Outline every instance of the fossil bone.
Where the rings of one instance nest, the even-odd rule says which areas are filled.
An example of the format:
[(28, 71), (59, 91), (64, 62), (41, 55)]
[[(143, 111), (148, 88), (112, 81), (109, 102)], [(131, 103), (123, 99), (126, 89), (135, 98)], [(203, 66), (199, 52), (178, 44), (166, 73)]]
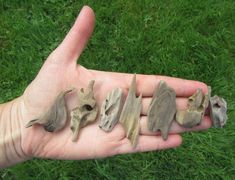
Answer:
[(80, 89), (81, 90), (77, 92), (77, 102), (78, 104), (76, 108), (74, 108), (71, 112), (71, 122), (70, 127), (73, 133), (72, 141), (76, 141), (79, 131), (82, 127), (84, 127), (90, 123), (92, 123), (96, 119), (98, 111), (98, 107), (95, 99), (93, 93), (93, 87), (95, 82), (93, 79), (89, 84), (86, 90), (82, 89), (84, 88)]
[(141, 105), (142, 95), (140, 95), (137, 99), (136, 94), (136, 75), (134, 75), (126, 100), (124, 104), (123, 109), (120, 116), (120, 122), (124, 128), (125, 132), (126, 132), (126, 136), (130, 141), (133, 147), (136, 147), (138, 139), (140, 127), (140, 123), (139, 122), (142, 104)]
[(101, 119), (99, 127), (105, 131), (108, 132), (112, 130), (117, 123), (119, 119), (122, 103), (122, 90), (121, 88), (117, 88), (109, 93), (102, 104), (101, 111)]
[(227, 109), (227, 105), (226, 101), (222, 98), (216, 95), (210, 98), (210, 105), (209, 107), (210, 111), (210, 115), (212, 119), (213, 125), (213, 126), (218, 128), (219, 127), (221, 128), (226, 124), (227, 120), (227, 113), (226, 115)]
[(73, 90), (69, 90), (67, 91), (63, 91), (58, 95), (53, 103), (46, 113), (37, 119), (36, 119), (29, 121), (25, 128), (27, 128), (35, 124), (39, 124), (43, 125), (45, 130), (49, 132), (52, 132), (57, 131), (63, 128), (66, 122), (67, 118), (67, 113), (64, 96), (68, 93), (72, 91)]
[(205, 94), (203, 104), (202, 102), (202, 106), (204, 110), (202, 115), (202, 119), (204, 115), (206, 111), (206, 110), (209, 106), (209, 102), (211, 97), (211, 88), (212, 87), (208, 86), (208, 92)]
[(202, 91), (201, 89), (197, 89), (197, 90), (188, 100), (188, 109), (186, 110), (178, 110), (176, 116), (176, 121), (181, 125), (187, 128), (191, 128), (201, 123), (202, 120), (209, 103), (210, 96), (211, 92), (211, 88), (209, 86), (207, 94), (203, 95)]
[(176, 112), (176, 101), (175, 103), (176, 98), (176, 94), (174, 90), (170, 87), (166, 86), (168, 85), (163, 81), (160, 81), (158, 86), (155, 90), (153, 97), (148, 110), (148, 121), (147, 125), (149, 130), (153, 132), (157, 132), (159, 130), (161, 131), (163, 139), (167, 140), (170, 127), (174, 119), (174, 116)]

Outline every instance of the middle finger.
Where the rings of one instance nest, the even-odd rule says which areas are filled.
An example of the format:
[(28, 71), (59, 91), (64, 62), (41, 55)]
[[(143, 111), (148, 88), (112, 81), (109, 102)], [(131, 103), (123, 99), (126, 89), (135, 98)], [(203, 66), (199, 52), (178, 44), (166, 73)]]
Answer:
[[(176, 100), (176, 109), (181, 110), (185, 109), (187, 108), (187, 104), (188, 100), (187, 98), (177, 97)], [(147, 115), (149, 106), (151, 102), (152, 98), (143, 98), (142, 101), (142, 106), (141, 115), (145, 115), (145, 116)]]

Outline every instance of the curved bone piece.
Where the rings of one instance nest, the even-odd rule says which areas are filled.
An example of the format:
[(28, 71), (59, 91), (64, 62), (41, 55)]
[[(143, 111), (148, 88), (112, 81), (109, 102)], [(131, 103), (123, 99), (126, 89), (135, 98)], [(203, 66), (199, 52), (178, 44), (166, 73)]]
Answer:
[(117, 123), (119, 119), (122, 103), (122, 90), (121, 88), (117, 88), (109, 93), (102, 104), (101, 111), (101, 119), (99, 127), (103, 130), (107, 132), (111, 131)]
[(153, 132), (157, 132), (159, 130), (161, 131), (163, 139), (167, 140), (170, 127), (174, 119), (174, 116), (176, 112), (176, 94), (174, 90), (170, 87), (168, 87), (166, 83), (164, 81), (160, 81), (158, 86), (155, 90), (152, 100), (149, 107), (148, 114), (148, 129)]
[(227, 105), (226, 101), (222, 98), (216, 95), (210, 98), (210, 105), (209, 107), (210, 111), (210, 115), (212, 119), (213, 125), (214, 127), (221, 128), (226, 124), (227, 120)]
[(81, 90), (77, 92), (77, 102), (78, 104), (76, 108), (74, 108), (71, 112), (71, 122), (70, 127), (73, 133), (73, 136), (72, 141), (76, 141), (80, 128), (84, 127), (90, 123), (94, 122), (97, 116), (98, 112), (98, 107), (95, 99), (93, 93), (93, 87), (95, 82), (93, 79), (89, 84), (86, 90), (82, 89), (84, 88), (80, 89)]
[(138, 140), (139, 133), (140, 127), (139, 121), (140, 117), (141, 110), (142, 104), (141, 106), (142, 95), (140, 95), (137, 99), (136, 94), (136, 75), (134, 75), (127, 97), (120, 116), (120, 122), (124, 128), (126, 133), (126, 137), (130, 140), (133, 147), (136, 147)]
[(72, 91), (73, 90), (70, 90), (66, 91), (62, 91), (56, 98), (52, 105), (45, 114), (40, 117), (40, 118), (32, 120), (26, 125), (26, 129), (27, 128), (35, 124), (39, 124), (43, 125), (45, 130), (49, 132), (54, 132), (59, 130), (63, 128), (66, 122), (67, 118), (67, 114), (64, 96), (68, 93)]
[(206, 110), (208, 106), (211, 93), (211, 88), (209, 85), (207, 94), (203, 95), (202, 91), (201, 89), (197, 89), (197, 90), (192, 96), (188, 98), (188, 109), (186, 110), (178, 110), (176, 114), (176, 121), (181, 125), (187, 128), (191, 128), (201, 123), (202, 120)]

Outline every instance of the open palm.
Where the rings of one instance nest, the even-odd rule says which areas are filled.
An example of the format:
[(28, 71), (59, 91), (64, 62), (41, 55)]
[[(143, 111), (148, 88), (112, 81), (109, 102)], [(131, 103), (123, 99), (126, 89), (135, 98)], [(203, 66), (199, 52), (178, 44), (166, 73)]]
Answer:
[[(177, 96), (177, 108), (182, 109), (186, 107), (187, 103), (187, 97), (193, 94), (197, 88), (202, 88), (205, 93), (207, 90), (207, 86), (199, 82), (161, 76), (149, 75), (137, 75), (137, 94), (143, 93), (142, 110), (140, 120), (141, 127), (139, 140), (136, 148), (132, 147), (130, 142), (125, 136), (124, 130), (119, 123), (111, 132), (107, 133), (103, 131), (98, 127), (99, 119), (94, 123), (80, 130), (79, 136), (77, 142), (72, 142), (72, 133), (69, 127), (69, 116), (66, 126), (61, 130), (54, 133), (46, 132), (42, 126), (38, 125), (26, 129), (25, 126), (29, 120), (37, 118), (46, 111), (58, 94), (63, 90), (67, 90), (73, 87), (78, 89), (86, 87), (90, 80), (95, 80), (94, 91), (95, 97), (100, 108), (102, 102), (107, 94), (109, 92), (115, 88), (120, 87), (127, 94), (133, 75), (129, 74), (115, 73), (89, 70), (77, 64), (77, 60), (84, 48), (93, 31), (94, 23), (94, 14), (91, 8), (85, 6), (81, 11), (75, 23), (61, 44), (51, 54), (46, 61), (35, 79), (27, 88), (22, 98), (21, 108), (22, 114), (21, 130), (22, 132), (22, 147), (25, 153), (29, 156), (46, 158), (65, 159), (85, 159), (103, 157), (119, 154), (141, 151), (146, 151), (176, 147), (181, 144), (181, 137), (177, 134), (185, 131), (200, 130), (208, 128), (212, 125), (209, 118), (205, 117), (201, 125), (193, 129), (185, 129), (179, 126), (174, 122), (172, 126), (168, 140), (164, 141), (159, 133), (152, 133), (147, 130), (147, 111), (154, 89), (160, 80), (166, 81), (168, 85), (175, 89)], [(73, 93), (66, 95), (66, 103), (69, 112), (77, 105)]]

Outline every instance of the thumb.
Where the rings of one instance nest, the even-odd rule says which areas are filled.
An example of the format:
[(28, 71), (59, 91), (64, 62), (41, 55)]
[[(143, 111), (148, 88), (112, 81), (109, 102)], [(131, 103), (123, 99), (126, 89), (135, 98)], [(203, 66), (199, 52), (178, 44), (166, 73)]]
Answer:
[(81, 10), (73, 26), (68, 33), (65, 38), (62, 42), (55, 50), (53, 53), (53, 58), (48, 58), (58, 62), (60, 61), (67, 62), (76, 62), (77, 58), (79, 57), (86, 45), (92, 33), (94, 28), (95, 16), (93, 11), (90, 7), (86, 6), (84, 6)]

